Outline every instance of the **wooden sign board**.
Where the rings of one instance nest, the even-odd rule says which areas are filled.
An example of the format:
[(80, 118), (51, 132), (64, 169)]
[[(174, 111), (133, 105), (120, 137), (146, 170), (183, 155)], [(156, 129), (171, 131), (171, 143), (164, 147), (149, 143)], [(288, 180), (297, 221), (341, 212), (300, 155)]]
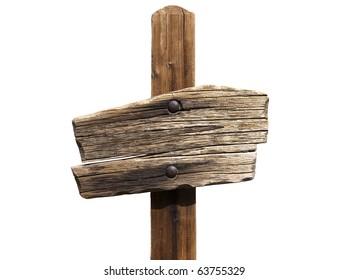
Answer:
[(255, 173), (256, 151), (256, 144), (266, 142), (268, 127), (267, 109), (268, 105), (268, 98), (266, 94), (249, 90), (242, 90), (227, 87), (205, 86), (184, 89), (160, 95), (147, 100), (73, 119), (74, 132), (84, 165), (72, 167), (81, 197), (90, 198), (169, 190), (243, 181), (252, 179)]
[(267, 115), (268, 98), (266, 94), (248, 90), (211, 86), (195, 87), (195, 14), (177, 6), (167, 6), (155, 12), (151, 17), (152, 33), (151, 68), (151, 99), (77, 118), (73, 120), (76, 141), (79, 147), (83, 164), (72, 168), (81, 195), (86, 198), (100, 197), (147, 192), (151, 192), (151, 259), (156, 260), (172, 259), (185, 260), (196, 259), (196, 187), (208, 185), (238, 182), (253, 179), (255, 172), (256, 144), (266, 142), (268, 128)]

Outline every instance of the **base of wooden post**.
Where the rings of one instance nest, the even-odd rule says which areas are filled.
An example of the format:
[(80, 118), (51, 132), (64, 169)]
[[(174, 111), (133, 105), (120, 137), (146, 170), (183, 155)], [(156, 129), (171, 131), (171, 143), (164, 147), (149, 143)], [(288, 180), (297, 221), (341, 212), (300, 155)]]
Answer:
[(195, 187), (190, 189), (181, 189), (172, 191), (158, 192), (151, 193), (151, 260), (196, 260), (196, 191)]

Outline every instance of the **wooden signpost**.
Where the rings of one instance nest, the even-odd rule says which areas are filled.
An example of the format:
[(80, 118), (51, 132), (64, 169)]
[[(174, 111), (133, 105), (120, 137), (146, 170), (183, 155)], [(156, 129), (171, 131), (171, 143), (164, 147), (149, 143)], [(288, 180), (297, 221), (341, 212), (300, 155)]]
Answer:
[(228, 87), (206, 86), (194, 87), (195, 58), (194, 51), (194, 14), (176, 6), (168, 6), (154, 13), (152, 17), (152, 98), (124, 106), (73, 119), (73, 126), (77, 144), (84, 164), (72, 168), (81, 196), (85, 198), (91, 198), (151, 192), (151, 258), (160, 260), (169, 259), (189, 260), (196, 259), (196, 187), (209, 185), (240, 182), (253, 179), (255, 173), (256, 153), (256, 144), (265, 143), (267, 139), (268, 123), (267, 113), (268, 99), (266, 94), (250, 90), (241, 90)]

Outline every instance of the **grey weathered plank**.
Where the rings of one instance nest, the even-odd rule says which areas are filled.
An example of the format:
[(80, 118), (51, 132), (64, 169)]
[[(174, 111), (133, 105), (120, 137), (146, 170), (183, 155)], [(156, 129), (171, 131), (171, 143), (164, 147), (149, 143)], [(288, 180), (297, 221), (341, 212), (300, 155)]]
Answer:
[[(185, 89), (157, 96), (147, 100), (73, 119), (75, 136), (78, 143), (83, 161), (97, 161), (72, 168), (81, 195), (86, 198), (178, 189), (184, 187), (194, 187), (224, 183), (232, 183), (252, 179), (254, 175), (256, 156), (256, 144), (266, 142), (268, 127), (267, 111), (268, 99), (267, 94), (246, 90), (240, 90), (224, 87), (207, 86)], [(174, 179), (167, 178), (164, 171), (168, 165), (176, 165), (180, 174)], [(182, 109), (176, 113), (170, 113), (167, 108), (169, 100), (178, 100)]]
[[(252, 179), (254, 175), (256, 155), (255, 151), (231, 153), (232, 152), (225, 152), (225, 147), (214, 146), (214, 153), (206, 153), (205, 148), (200, 152), (196, 150), (197, 154), (193, 155), (158, 157), (144, 157), (115, 160), (86, 164), (72, 168), (81, 196), (85, 198), (112, 196), (124, 194), (132, 194), (137, 193), (170, 190), (186, 187), (195, 187), (225, 183), (233, 183)], [(166, 177), (165, 170), (168, 165), (173, 165), (177, 167), (178, 171), (178, 176), (173, 179)]]
[[(88, 161), (153, 154), (159, 154), (206, 147), (211, 145), (224, 146), (234, 144), (254, 144), (266, 142), (267, 136), (267, 112), (268, 98), (266, 94), (248, 90), (240, 90), (226, 87), (207, 86), (185, 89), (157, 96), (147, 100), (73, 119), (74, 129), (76, 140), (80, 149), (82, 161)], [(167, 110), (167, 102), (174, 99), (181, 103), (181, 110), (173, 114)]]

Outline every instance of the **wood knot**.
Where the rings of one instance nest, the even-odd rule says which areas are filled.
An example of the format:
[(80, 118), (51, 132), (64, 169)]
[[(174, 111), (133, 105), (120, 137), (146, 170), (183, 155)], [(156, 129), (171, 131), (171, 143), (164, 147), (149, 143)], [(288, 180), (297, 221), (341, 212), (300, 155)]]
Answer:
[(168, 69), (173, 70), (175, 66), (176, 65), (172, 62), (168, 62), (166, 65)]
[(158, 78), (159, 75), (157, 71), (152, 71), (151, 73), (151, 77), (154, 78)]

